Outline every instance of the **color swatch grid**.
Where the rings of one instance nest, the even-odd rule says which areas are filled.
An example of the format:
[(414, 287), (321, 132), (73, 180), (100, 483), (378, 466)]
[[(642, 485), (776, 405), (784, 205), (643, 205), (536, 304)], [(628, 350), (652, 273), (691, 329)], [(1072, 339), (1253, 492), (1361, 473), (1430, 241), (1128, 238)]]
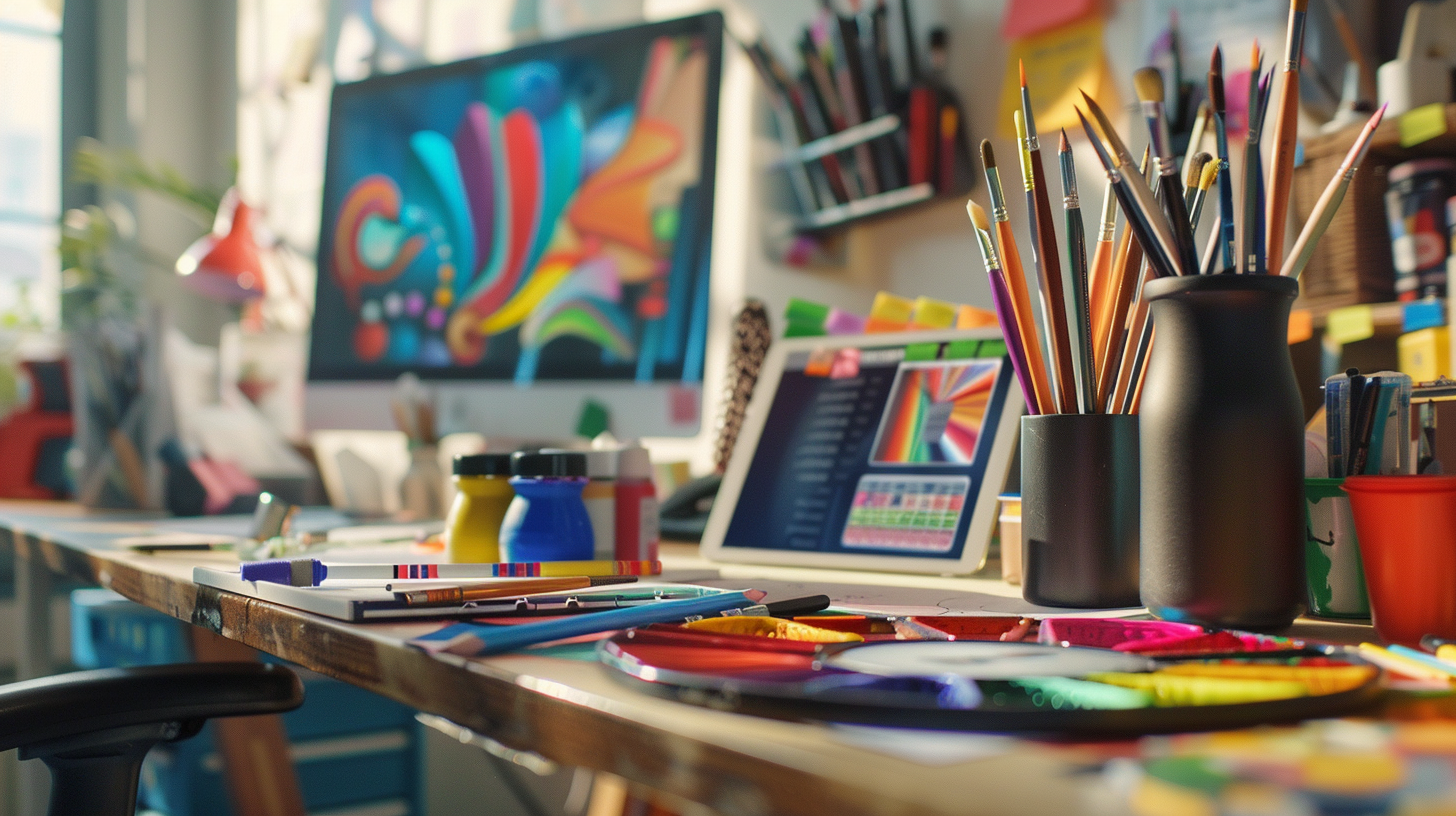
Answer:
[(964, 476), (891, 476), (868, 474), (860, 478), (842, 537), (842, 547), (859, 549), (883, 549), (943, 553), (952, 548), (971, 480)]

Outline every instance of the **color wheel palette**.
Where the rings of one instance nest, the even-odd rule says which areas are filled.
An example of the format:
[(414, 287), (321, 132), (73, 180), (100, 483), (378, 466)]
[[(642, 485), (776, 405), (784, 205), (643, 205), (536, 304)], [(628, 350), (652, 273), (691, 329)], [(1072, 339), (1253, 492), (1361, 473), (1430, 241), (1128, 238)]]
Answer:
[(619, 633), (598, 645), (599, 658), (626, 681), (658, 695), (715, 708), (782, 718), (959, 730), (1120, 735), (1222, 729), (1347, 714), (1373, 704), (1382, 693), (1381, 670), (1357, 659), (1261, 654), (1235, 660), (1161, 660), (1108, 650), (1016, 643), (965, 641), (887, 641), (859, 644), (816, 644), (745, 635), (709, 634), (664, 624)]
[(906, 465), (973, 462), (982, 433), (982, 425), (994, 386), (1003, 363), (999, 360), (938, 361), (921, 364), (907, 363), (900, 368), (882, 419), (871, 457), (872, 463)]

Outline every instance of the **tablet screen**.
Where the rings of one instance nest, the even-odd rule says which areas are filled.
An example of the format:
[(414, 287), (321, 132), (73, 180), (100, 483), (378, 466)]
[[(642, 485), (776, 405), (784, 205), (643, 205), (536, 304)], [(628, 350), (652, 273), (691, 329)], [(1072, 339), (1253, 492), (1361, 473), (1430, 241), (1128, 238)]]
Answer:
[(959, 560), (1013, 378), (1000, 340), (957, 340), (942, 342), (827, 348), (789, 353), (723, 541), (724, 547)]

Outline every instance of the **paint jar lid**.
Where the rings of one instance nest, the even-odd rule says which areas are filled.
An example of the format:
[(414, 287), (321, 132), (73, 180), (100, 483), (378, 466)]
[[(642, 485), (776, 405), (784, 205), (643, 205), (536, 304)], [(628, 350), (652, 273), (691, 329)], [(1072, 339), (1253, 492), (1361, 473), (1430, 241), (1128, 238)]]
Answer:
[(460, 454), (453, 459), (452, 471), (455, 476), (509, 476), (511, 472), (511, 465), (512, 455), (504, 453)]
[(548, 477), (585, 477), (587, 473), (587, 457), (580, 452), (560, 452), (556, 453), (534, 452), (517, 452), (512, 457), (511, 471), (513, 476), (533, 478)]
[(573, 453), (585, 456), (586, 462), (586, 474), (589, 479), (597, 480), (614, 479), (618, 476), (617, 449), (598, 449), (578, 451), (548, 448), (542, 449), (540, 453), (551, 454), (562, 454)]
[(653, 469), (648, 450), (640, 446), (625, 447), (617, 453), (618, 457), (617, 468), (618, 478), (623, 480), (632, 479), (651, 479), (653, 475)]

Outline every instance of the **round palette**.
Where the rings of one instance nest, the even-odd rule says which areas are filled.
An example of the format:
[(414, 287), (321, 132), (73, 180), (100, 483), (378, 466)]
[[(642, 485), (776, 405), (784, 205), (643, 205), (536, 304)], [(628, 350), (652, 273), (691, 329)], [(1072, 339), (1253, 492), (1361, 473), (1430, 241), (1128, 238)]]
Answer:
[(652, 693), (710, 707), (776, 717), (943, 729), (1119, 735), (1221, 729), (1346, 714), (1371, 705), (1382, 693), (1380, 669), (1354, 658), (1272, 656), (1263, 654), (1240, 660), (1158, 660), (1107, 650), (1034, 644), (973, 641), (904, 641), (823, 645), (737, 635), (706, 636), (668, 625), (621, 632), (601, 643), (598, 656), (624, 680)]

